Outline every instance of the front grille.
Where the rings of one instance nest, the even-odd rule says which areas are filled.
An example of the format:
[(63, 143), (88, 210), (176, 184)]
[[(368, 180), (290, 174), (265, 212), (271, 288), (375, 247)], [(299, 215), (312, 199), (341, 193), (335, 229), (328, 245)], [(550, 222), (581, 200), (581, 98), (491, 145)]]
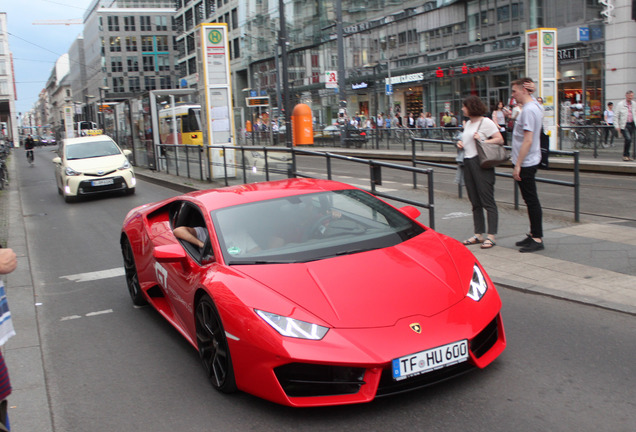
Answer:
[(278, 380), (285, 392), (290, 397), (303, 397), (326, 396), (354, 394), (358, 392), (363, 383), (365, 368), (348, 367), (294, 363), (278, 367), (274, 371)]
[(498, 339), (498, 317), (497, 317), (489, 324), (476, 336), (470, 341), (470, 348), (474, 355), (478, 358), (482, 356), (492, 348)]
[(85, 180), (80, 183), (78, 189), (78, 194), (90, 194), (104, 192), (126, 189), (127, 185), (123, 177), (119, 176), (113, 178), (114, 182), (111, 184), (98, 186), (94, 186), (91, 184), (93, 180)]

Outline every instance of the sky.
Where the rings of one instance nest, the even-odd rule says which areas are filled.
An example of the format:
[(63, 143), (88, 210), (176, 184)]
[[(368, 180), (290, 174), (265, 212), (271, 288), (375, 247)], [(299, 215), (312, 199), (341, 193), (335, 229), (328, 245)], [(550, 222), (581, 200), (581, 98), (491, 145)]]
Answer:
[(18, 112), (23, 113), (33, 108), (40, 92), (45, 86), (57, 59), (68, 51), (73, 42), (83, 32), (83, 25), (32, 25), (36, 21), (82, 19), (85, 11), (93, 0), (0, 0), (0, 12), (7, 12), (7, 19), (9, 47), (13, 55), (15, 77), (17, 93), (16, 108)]

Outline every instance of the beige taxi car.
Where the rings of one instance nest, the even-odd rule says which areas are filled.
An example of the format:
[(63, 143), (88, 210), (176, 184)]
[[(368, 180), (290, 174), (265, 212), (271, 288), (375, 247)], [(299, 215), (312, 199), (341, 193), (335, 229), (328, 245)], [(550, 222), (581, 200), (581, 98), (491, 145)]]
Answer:
[(99, 135), (65, 139), (63, 139), (58, 149), (58, 157), (53, 158), (58, 193), (64, 196), (66, 202), (70, 202), (80, 196), (85, 196), (107, 192), (120, 191), (130, 194), (135, 193), (136, 180), (132, 166), (127, 158), (133, 153), (129, 150), (122, 150), (108, 135)]

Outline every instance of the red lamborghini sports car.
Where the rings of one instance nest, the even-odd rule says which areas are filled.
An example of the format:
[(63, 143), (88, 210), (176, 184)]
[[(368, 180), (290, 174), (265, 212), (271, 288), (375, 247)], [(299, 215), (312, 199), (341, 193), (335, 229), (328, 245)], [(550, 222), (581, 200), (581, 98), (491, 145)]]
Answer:
[[(240, 390), (280, 404), (302, 407), (368, 402), (375, 398), (420, 388), (492, 363), (506, 347), (499, 295), (489, 277), (467, 247), (416, 222), (419, 211), (409, 205), (399, 210), (364, 191), (339, 182), (306, 179), (293, 179), (194, 192), (135, 208), (126, 216), (120, 238), (128, 288), (134, 305), (150, 304), (198, 350), (204, 369), (214, 387), (224, 393)], [(184, 226), (195, 239), (184, 240), (174, 232)]]

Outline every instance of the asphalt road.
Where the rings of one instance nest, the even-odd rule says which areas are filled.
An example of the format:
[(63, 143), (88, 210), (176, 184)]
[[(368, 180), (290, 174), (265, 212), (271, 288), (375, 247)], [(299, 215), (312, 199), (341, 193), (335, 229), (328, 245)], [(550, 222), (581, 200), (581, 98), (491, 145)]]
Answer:
[(30, 169), (17, 151), (21, 197), (35, 291), (46, 378), (55, 431), (80, 432), (99, 430), (134, 431), (312, 431), (443, 431), (464, 430), (487, 431), (594, 431), (598, 430), (633, 431), (636, 417), (636, 323), (631, 316), (545, 297), (501, 289), (508, 348), (491, 367), (424, 390), (375, 401), (371, 404), (317, 409), (293, 409), (272, 404), (241, 393), (228, 396), (216, 392), (206, 380), (195, 350), (151, 308), (134, 308), (126, 290), (118, 241), (121, 222), (130, 208), (175, 195), (175, 191), (140, 181), (135, 196), (112, 195), (68, 204), (56, 193), (50, 149), (36, 149), (36, 166)]

